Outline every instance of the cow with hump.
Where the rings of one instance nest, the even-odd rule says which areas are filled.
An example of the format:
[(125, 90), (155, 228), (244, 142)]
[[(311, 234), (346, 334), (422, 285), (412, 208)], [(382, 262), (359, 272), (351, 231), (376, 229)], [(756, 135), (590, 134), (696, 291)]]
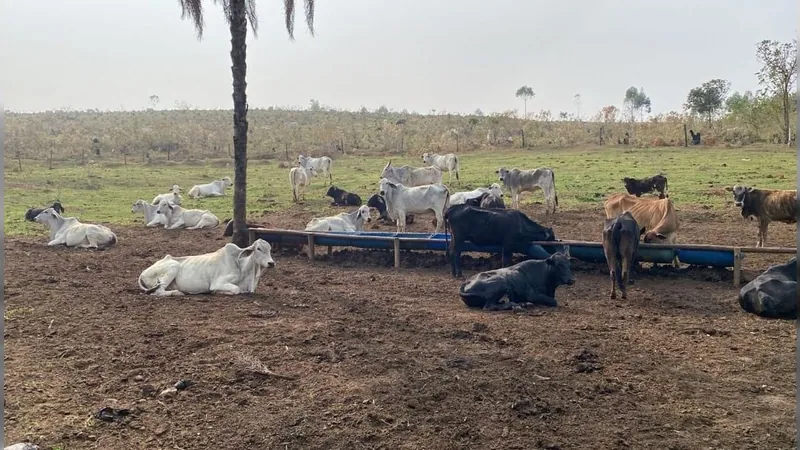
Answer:
[(442, 184), (442, 171), (434, 166), (418, 168), (406, 165), (399, 167), (393, 167), (390, 159), (380, 174), (380, 179), (386, 179), (396, 184), (401, 184), (407, 187), (414, 187), (426, 185), (438, 184)]
[(605, 219), (602, 236), (602, 243), (611, 278), (611, 288), (610, 299), (616, 299), (616, 288), (618, 285), (621, 292), (622, 299), (627, 299), (626, 285), (629, 284), (631, 269), (637, 253), (639, 244), (639, 226), (630, 211), (624, 211), (612, 219)]
[(77, 218), (71, 217), (63, 217), (52, 208), (47, 208), (34, 218), (35, 222), (47, 225), (50, 230), (50, 240), (47, 245), (52, 247), (62, 245), (70, 247), (101, 249), (106, 249), (114, 246), (117, 242), (117, 237), (109, 228), (103, 225), (81, 223)]
[(453, 277), (463, 277), (459, 258), (464, 244), (467, 240), (477, 246), (499, 246), (503, 247), (502, 260), (503, 267), (510, 265), (513, 252), (527, 254), (531, 241), (555, 241), (555, 235), (552, 228), (542, 226), (529, 218), (522, 212), (515, 210), (485, 209), (464, 204), (451, 206), (445, 214), (445, 232), (450, 231), (450, 241), (447, 247), (447, 257), (450, 261)]
[(512, 208), (519, 209), (519, 199), (522, 192), (534, 192), (540, 189), (542, 190), (545, 198), (545, 214), (549, 213), (552, 206), (552, 213), (555, 213), (558, 202), (558, 198), (555, 187), (555, 175), (552, 169), (545, 167), (529, 170), (522, 170), (515, 168), (509, 170), (501, 166), (496, 172), (500, 181), (509, 189), (511, 194)]
[[(459, 294), (465, 304), (469, 307), (493, 311), (521, 308), (525, 304), (530, 304), (557, 307), (555, 296), (556, 288), (562, 285), (573, 285), (575, 280), (571, 271), (571, 266), (567, 248), (564, 254), (558, 252), (543, 260), (527, 260), (510, 267), (478, 273), (463, 283), (459, 289)], [(508, 297), (508, 302), (500, 303), (502, 297)]]
[[(626, 210), (630, 212), (639, 227), (639, 235), (644, 234), (644, 242), (658, 244), (675, 244), (677, 239), (677, 232), (679, 228), (679, 221), (672, 200), (668, 198), (658, 199), (651, 197), (637, 197), (627, 194), (613, 194), (604, 203), (606, 219), (614, 218)], [(672, 262), (674, 267), (680, 267), (676, 252)]]
[(167, 255), (143, 271), (138, 278), (139, 287), (148, 294), (159, 296), (179, 296), (187, 294), (217, 293), (231, 295), (255, 292), (260, 278), (265, 268), (275, 268), (275, 263), (271, 256), (271, 245), (262, 239), (258, 239), (245, 249), (230, 242), (215, 252), (198, 255), (175, 257)]
[(412, 187), (407, 187), (402, 184), (392, 182), (385, 178), (380, 181), (380, 194), (385, 200), (388, 216), (396, 221), (398, 232), (405, 232), (406, 214), (423, 214), (433, 212), (436, 219), (435, 229), (434, 233), (438, 233), (440, 227), (443, 222), (444, 214), (449, 204), (449, 191), (447, 187), (441, 184), (437, 184)]
[(765, 247), (768, 227), (771, 221), (777, 221), (789, 224), (796, 223), (798, 211), (796, 190), (757, 189), (749, 186), (735, 185), (732, 189), (735, 206), (741, 208), (741, 215), (745, 218), (755, 217), (758, 221), (758, 234), (757, 247)]

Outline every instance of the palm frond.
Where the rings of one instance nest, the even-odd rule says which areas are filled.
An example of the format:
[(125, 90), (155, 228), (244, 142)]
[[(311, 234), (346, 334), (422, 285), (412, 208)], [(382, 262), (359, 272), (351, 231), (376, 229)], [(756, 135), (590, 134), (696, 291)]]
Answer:
[(204, 26), (204, 21), (202, 5), (202, 0), (178, 0), (182, 10), (181, 19), (188, 19), (192, 21), (196, 29), (198, 40), (202, 37)]
[[(294, 31), (295, 9), (295, 0), (284, 0), (285, 20), (285, 24), (290, 40), (294, 40)], [(314, 22), (315, 0), (304, 0), (306, 22), (310, 32), (313, 36), (315, 32), (314, 29)]]

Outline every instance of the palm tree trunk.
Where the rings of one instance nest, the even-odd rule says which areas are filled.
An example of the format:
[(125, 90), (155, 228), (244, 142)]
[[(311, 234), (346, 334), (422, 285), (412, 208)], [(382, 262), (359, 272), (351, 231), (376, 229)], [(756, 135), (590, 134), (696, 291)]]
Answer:
[(246, 95), (246, 48), (247, 22), (245, 6), (245, 0), (230, 0), (230, 27), (232, 48), (231, 52), (233, 88), (234, 114), (233, 118), (234, 132), (233, 140), (234, 144), (234, 174), (233, 213), (233, 231), (232, 242), (240, 247), (245, 247), (249, 245), (249, 234), (246, 227), (246, 186), (247, 164), (247, 133), (248, 129), (247, 114), (248, 109)]

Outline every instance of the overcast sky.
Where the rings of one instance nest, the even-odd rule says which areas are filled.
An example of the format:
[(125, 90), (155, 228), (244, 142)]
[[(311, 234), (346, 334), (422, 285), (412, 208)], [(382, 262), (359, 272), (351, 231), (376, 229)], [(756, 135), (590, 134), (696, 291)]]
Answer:
[[(283, 23), (282, 2), (278, 0), (258, 0), (260, 23), (258, 39), (248, 36), (248, 99), (251, 107), (285, 106), (306, 107), (312, 97), (324, 105), (350, 109), (388, 107), (396, 110), (470, 112), (478, 108), (486, 112), (523, 108), (513, 94), (520, 85), (529, 84), (537, 94), (527, 109), (576, 112), (573, 95), (580, 92), (584, 118), (608, 104), (621, 105), (625, 90), (631, 85), (642, 86), (651, 99), (654, 113), (680, 109), (688, 90), (712, 78), (730, 79), (733, 90), (756, 89), (756, 43), (763, 39), (789, 41), (797, 35), (798, 0), (610, 0), (600, 1), (490, 0), (317, 0), (316, 37), (311, 37), (298, 13), (295, 42), (289, 42)], [(62, 108), (137, 109), (147, 107), (150, 94), (160, 96), (160, 108), (172, 108), (181, 101), (199, 108), (231, 108), (230, 36), (219, 5), (205, 1), (207, 28), (202, 41), (198, 41), (191, 23), (182, 20), (177, 0), (4, 0), (0, 10), (0, 101), (8, 110), (31, 111)]]

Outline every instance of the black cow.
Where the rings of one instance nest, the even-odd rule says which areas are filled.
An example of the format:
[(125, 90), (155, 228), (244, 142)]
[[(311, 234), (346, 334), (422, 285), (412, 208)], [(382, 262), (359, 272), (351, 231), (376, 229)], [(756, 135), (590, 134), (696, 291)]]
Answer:
[(552, 229), (538, 224), (529, 218), (523, 213), (517, 210), (484, 209), (464, 204), (452, 205), (445, 213), (444, 217), (446, 234), (449, 226), (452, 240), (447, 245), (447, 256), (450, 261), (453, 277), (462, 277), (460, 262), (461, 247), (465, 241), (469, 241), (478, 246), (503, 246), (502, 262), (503, 267), (510, 265), (513, 252), (526, 253), (532, 241), (555, 241), (555, 235)]
[(362, 206), (362, 199), (356, 194), (348, 192), (335, 186), (330, 186), (326, 194), (326, 196), (333, 198), (333, 203), (332, 201), (331, 206)]
[[(33, 222), (35, 217), (48, 208), (29, 208), (25, 214), (25, 220)], [(65, 210), (59, 200), (56, 200), (50, 207), (54, 209), (57, 213), (62, 214), (66, 211)]]
[[(395, 222), (388, 217), (387, 209), (384, 198), (378, 194), (374, 194), (368, 199), (367, 206), (371, 208), (375, 208), (379, 213), (379, 219), (385, 223), (394, 224)], [(414, 215), (406, 215), (406, 225), (414, 223)]]
[(740, 291), (738, 299), (740, 305), (745, 311), (762, 317), (794, 320), (798, 319), (797, 290), (797, 258), (795, 257), (784, 264), (770, 266), (766, 271), (744, 286)]
[(618, 284), (623, 299), (627, 299), (626, 286), (630, 280), (631, 269), (638, 250), (640, 233), (639, 226), (630, 211), (626, 211), (610, 219), (605, 219), (602, 236), (602, 244), (612, 280), (610, 299), (616, 299), (616, 287)]
[(505, 205), (502, 198), (498, 197), (490, 192), (484, 192), (478, 197), (467, 199), (464, 204), (482, 208), (487, 209), (505, 209)]
[[(572, 285), (575, 281), (571, 271), (571, 266), (569, 256), (559, 253), (555, 253), (544, 260), (527, 260), (510, 267), (478, 273), (462, 284), (459, 289), (459, 294), (465, 304), (470, 307), (494, 311), (521, 307), (523, 303), (528, 303), (554, 307), (557, 306), (555, 295), (556, 287), (563, 285)], [(500, 303), (501, 298), (507, 296), (509, 301), (505, 303)]]
[(668, 197), (667, 191), (668, 187), (668, 180), (664, 175), (660, 174), (654, 176), (641, 179), (626, 177), (622, 180), (628, 193), (637, 197), (639, 197), (643, 194), (655, 191), (659, 192), (659, 199), (663, 199)]

